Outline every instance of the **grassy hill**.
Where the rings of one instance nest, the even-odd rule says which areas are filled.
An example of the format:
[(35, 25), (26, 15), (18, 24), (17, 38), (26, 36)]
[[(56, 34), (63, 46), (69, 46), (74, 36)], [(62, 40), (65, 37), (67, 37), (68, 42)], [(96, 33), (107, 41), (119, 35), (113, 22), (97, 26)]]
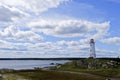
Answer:
[(71, 62), (69, 62), (63, 65), (59, 65), (55, 67), (50, 68), (56, 70), (68, 71), (71, 71), (84, 72), (95, 74), (107, 77), (119, 77), (120, 79), (120, 60), (118, 59), (113, 60), (109, 59), (111, 60), (105, 59), (94, 59), (91, 58), (87, 59), (75, 60)]

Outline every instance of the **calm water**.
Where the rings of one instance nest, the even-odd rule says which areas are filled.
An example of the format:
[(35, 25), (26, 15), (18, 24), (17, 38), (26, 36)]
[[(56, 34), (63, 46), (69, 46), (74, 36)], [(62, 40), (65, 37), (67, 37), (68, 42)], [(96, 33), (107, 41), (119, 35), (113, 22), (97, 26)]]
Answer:
[(15, 70), (24, 69), (33, 69), (34, 67), (38, 67), (42, 68), (44, 67), (55, 66), (53, 65), (49, 65), (52, 63), (57, 64), (55, 63), (63, 64), (70, 61), (66, 60), (0, 60), (0, 69), (6, 68), (9, 69), (17, 69)]

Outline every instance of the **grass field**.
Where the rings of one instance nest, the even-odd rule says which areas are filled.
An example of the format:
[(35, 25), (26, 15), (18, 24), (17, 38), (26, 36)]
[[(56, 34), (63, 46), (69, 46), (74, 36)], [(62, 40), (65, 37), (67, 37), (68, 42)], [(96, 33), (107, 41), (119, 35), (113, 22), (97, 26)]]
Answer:
[[(101, 68), (101, 66), (98, 67), (100, 68), (92, 69), (83, 68), (76, 66), (76, 61), (71, 61), (73, 62), (70, 62), (60, 66), (59, 68), (55, 67), (50, 68), (54, 70), (66, 71), (70, 71), (83, 72), (94, 74), (106, 77), (116, 77), (120, 78), (120, 65), (117, 66), (119, 67), (111, 68), (104, 69), (106, 68)], [(98, 63), (102, 62), (102, 65), (104, 61), (104, 63), (109, 61), (101, 60), (96, 63)], [(95, 62), (94, 64), (96, 64)]]
[[(83, 75), (81, 74), (82, 75), (78, 74), (67, 73), (61, 72), (51, 71), (37, 70), (20, 70), (22, 71), (17, 71), (10, 73), (9, 74), (22, 76), (23, 77), (27, 80), (105, 80), (105, 78), (97, 77)], [(17, 80), (19, 79), (15, 79), (13, 80)], [(10, 80), (12, 79), (7, 79)], [(6, 74), (8, 75), (8, 73)]]

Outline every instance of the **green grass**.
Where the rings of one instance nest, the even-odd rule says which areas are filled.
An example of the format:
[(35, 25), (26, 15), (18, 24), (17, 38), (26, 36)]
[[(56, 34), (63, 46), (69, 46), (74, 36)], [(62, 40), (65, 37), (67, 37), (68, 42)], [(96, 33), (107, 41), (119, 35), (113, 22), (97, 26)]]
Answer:
[[(56, 70), (65, 71), (69, 71), (82, 72), (94, 74), (106, 77), (119, 77), (120, 79), (120, 69), (83, 69), (72, 67), (67, 68), (67, 66), (63, 66), (60, 68)], [(55, 69), (55, 68), (54, 67), (54, 69)]]
[[(60, 70), (65, 71), (70, 71), (83, 72), (94, 74), (99, 75), (105, 77), (116, 77), (120, 78), (120, 67), (116, 68), (112, 68), (106, 69), (102, 68), (94, 69), (89, 69), (83, 68), (76, 66), (76, 61), (72, 61), (72, 62), (67, 63), (63, 65), (62, 64), (60, 68), (58, 68), (54, 67), (50, 69), (57, 70), (58, 70), (62, 71)], [(98, 62), (104, 63), (107, 61), (103, 60), (99, 60)], [(85, 60), (86, 62), (88, 61), (86, 60)]]
[(24, 77), (17, 75), (13, 73), (6, 73), (4, 74), (3, 75), (3, 80), (29, 80), (24, 78)]
[(23, 71), (19, 71), (13, 72), (13, 74), (23, 76), (25, 78), (32, 80), (106, 80), (104, 78), (98, 77), (89, 76), (77, 74), (66, 73), (62, 72), (50, 71), (36, 70), (21, 70)]
[(97, 69), (99, 70), (94, 70), (86, 71), (86, 72), (99, 75), (107, 77), (116, 77), (120, 78), (120, 69)]

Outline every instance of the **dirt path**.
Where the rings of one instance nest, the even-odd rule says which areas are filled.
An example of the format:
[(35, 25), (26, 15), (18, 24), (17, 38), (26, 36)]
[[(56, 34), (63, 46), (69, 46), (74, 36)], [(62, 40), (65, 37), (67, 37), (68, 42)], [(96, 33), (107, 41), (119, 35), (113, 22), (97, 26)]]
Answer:
[[(68, 71), (57, 71), (60, 72), (68, 73), (77, 74), (89, 76), (96, 77), (104, 77), (102, 76), (89, 73), (80, 72)], [(106, 80), (108, 79), (113, 80), (120, 80), (120, 78), (108, 78), (108, 76)]]

